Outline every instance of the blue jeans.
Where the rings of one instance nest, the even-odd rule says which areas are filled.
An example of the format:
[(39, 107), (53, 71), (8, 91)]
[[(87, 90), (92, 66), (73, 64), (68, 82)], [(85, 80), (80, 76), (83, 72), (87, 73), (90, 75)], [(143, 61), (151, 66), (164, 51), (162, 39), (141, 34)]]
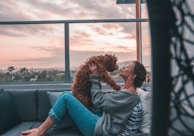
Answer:
[(68, 92), (64, 92), (56, 101), (49, 113), (50, 116), (54, 123), (58, 124), (66, 113), (67, 111), (78, 128), (82, 133), (85, 136), (93, 136), (94, 134), (95, 126), (99, 118), (100, 117), (93, 113), (89, 110), (82, 104), (81, 105), (80, 101), (75, 98), (72, 94)]

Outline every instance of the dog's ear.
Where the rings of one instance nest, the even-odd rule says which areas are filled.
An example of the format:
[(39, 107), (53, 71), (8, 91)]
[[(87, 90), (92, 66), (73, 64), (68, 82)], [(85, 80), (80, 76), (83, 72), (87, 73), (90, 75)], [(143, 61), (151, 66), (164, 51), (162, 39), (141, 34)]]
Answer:
[(117, 61), (117, 57), (113, 54), (105, 54), (104, 56), (106, 63), (115, 63)]

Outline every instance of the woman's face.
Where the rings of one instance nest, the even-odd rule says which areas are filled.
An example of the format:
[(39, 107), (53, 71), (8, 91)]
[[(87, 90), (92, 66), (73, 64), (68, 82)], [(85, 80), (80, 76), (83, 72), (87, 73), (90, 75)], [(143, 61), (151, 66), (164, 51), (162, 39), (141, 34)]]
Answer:
[(129, 62), (129, 64), (121, 69), (120, 76), (124, 78), (125, 79), (126, 78), (130, 78), (128, 77), (133, 76), (133, 74), (135, 63), (133, 62)]

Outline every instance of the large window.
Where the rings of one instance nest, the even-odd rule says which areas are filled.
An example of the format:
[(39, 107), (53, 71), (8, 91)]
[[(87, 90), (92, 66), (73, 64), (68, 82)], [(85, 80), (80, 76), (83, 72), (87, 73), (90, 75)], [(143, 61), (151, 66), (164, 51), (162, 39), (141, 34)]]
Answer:
[[(75, 12), (67, 14), (58, 14), (61, 12), (56, 12), (42, 10), (42, 12), (36, 12), (42, 9), (31, 8), (31, 13), (27, 10), (35, 3), (21, 2), (17, 4), (9, 3), (9, 5), (17, 6), (18, 10), (17, 14), (13, 12), (11, 13), (6, 10), (0, 10), (0, 43), (1, 41), (0, 68), (1, 82), (8, 81), (18, 82), (59, 81), (65, 82), (65, 76), (70, 76), (67, 82), (71, 82), (77, 68), (90, 56), (108, 53), (115, 54), (118, 58), (119, 65), (122, 66), (128, 61), (137, 59), (137, 31), (136, 22), (132, 19), (136, 19), (135, 4), (131, 4), (127, 5), (123, 4), (118, 4), (114, 1), (105, 2), (106, 4), (112, 7), (107, 10), (107, 6), (98, 1), (92, 3), (88, 2), (88, 5), (78, 5), (82, 3), (71, 2), (73, 3), (67, 6), (80, 7), (82, 12)], [(148, 20), (141, 22), (140, 42), (142, 61), (149, 72), (150, 70), (151, 61), (150, 52), (150, 41)], [(142, 18), (147, 19), (147, 9), (145, 4), (142, 4), (141, 9), (141, 14)], [(63, 5), (62, 3), (53, 3), (51, 2), (49, 6), (55, 7), (59, 9), (65, 9), (67, 5)], [(0, 3), (1, 9), (7, 9), (12, 8), (3, 0)], [(100, 20), (98, 19), (107, 20), (116, 19), (116, 22), (109, 21), (94, 23), (91, 20)], [(66, 46), (66, 40), (68, 40), (69, 52), (69, 58), (65, 57), (67, 51)], [(68, 23), (69, 30), (67, 34), (65, 24)], [(67, 75), (66, 67), (69, 67), (69, 75)], [(24, 13), (28, 14), (31, 18), (24, 16)], [(128, 19), (131, 21), (118, 21)], [(47, 2), (41, 2), (42, 6)], [(68, 39), (65, 39), (66, 35), (68, 35)], [(70, 61), (68, 66), (66, 62)], [(27, 8), (23, 8), (25, 4)], [(14, 16), (18, 16), (17, 20)], [(7, 20), (7, 24), (3, 23)], [(78, 21), (84, 19), (84, 21)], [(48, 21), (54, 21), (51, 23)]]

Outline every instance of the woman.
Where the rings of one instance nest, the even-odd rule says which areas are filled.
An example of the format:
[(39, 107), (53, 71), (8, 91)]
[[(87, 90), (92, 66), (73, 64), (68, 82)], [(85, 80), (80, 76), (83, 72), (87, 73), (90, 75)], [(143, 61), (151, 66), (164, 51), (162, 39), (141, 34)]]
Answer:
[(53, 107), (52, 107), (46, 120), (37, 128), (21, 132), (21, 136), (44, 136), (49, 128), (54, 124), (59, 123), (62, 118), (67, 111), (69, 113), (76, 125), (82, 133), (83, 135), (88, 136), (93, 136), (91, 135), (100, 136), (111, 136), (115, 135), (120, 136), (130, 135), (138, 132), (141, 125), (142, 115), (142, 108), (136, 90), (139, 86), (140, 88), (146, 77), (146, 71), (143, 65), (136, 61), (131, 61), (128, 65), (121, 70), (120, 75), (124, 80), (124, 87), (119, 91), (112, 91), (108, 93), (103, 93), (101, 89), (100, 79), (98, 77), (97, 72), (97, 68), (93, 63), (90, 67), (91, 72), (90, 79), (92, 84), (91, 91), (92, 101), (94, 105), (94, 109), (97, 109), (98, 112), (93, 113), (85, 107), (73, 96), (69, 93), (63, 93), (58, 99)]

